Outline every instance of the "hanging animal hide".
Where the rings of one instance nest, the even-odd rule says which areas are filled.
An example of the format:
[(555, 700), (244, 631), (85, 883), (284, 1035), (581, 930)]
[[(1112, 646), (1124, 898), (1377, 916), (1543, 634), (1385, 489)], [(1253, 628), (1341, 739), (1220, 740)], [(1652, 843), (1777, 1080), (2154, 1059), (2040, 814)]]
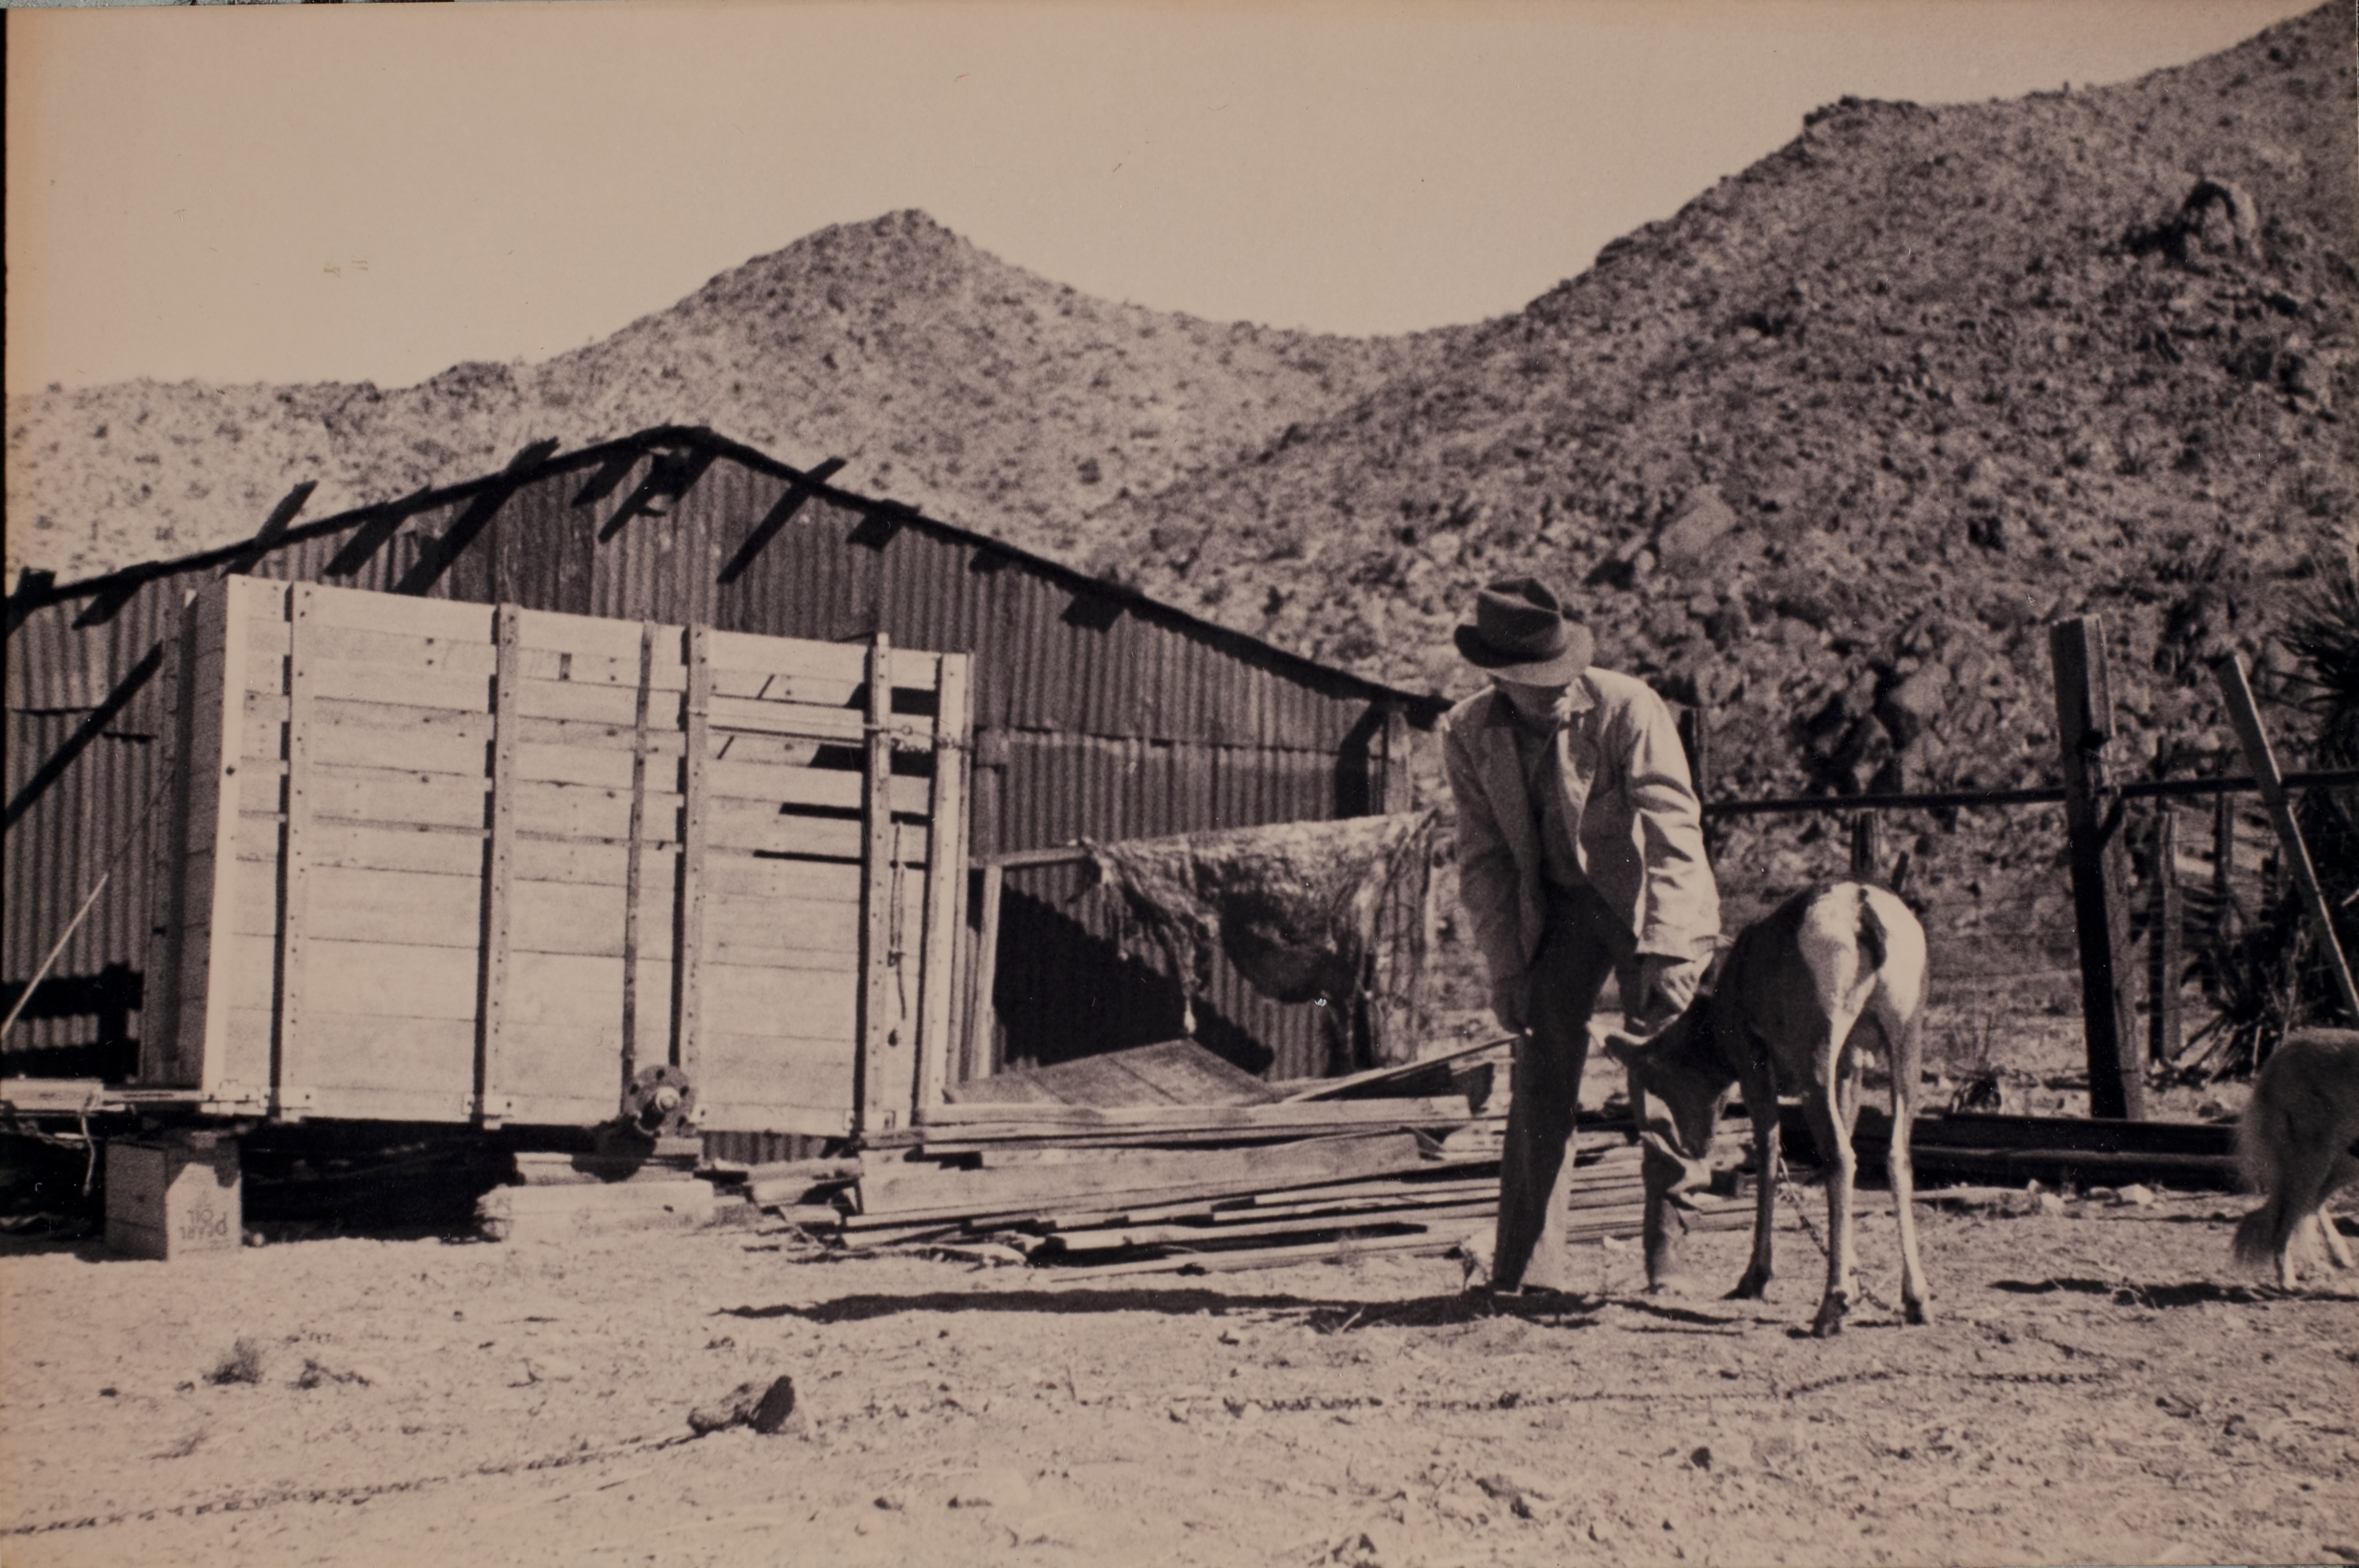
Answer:
[(1424, 985), (1437, 814), (1428, 811), (1103, 843), (1085, 842), (1101, 884), (1118, 899), (1118, 940), (1125, 956), (1150, 962), (1157, 956), (1184, 993), (1187, 1033), (1194, 1032), (1193, 1001), (1209, 987), (1215, 947), (1261, 993), (1281, 1002), (1322, 1004), (1332, 1070), (1344, 1071), (1413, 1058), (1424, 1023)]

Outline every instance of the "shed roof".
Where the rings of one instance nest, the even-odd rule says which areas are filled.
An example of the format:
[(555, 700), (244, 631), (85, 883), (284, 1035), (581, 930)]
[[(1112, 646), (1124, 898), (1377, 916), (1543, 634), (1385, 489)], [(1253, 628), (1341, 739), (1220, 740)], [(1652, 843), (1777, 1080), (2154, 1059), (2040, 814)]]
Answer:
[[(31, 630), (33, 645), (12, 646), (6, 675), (6, 707), (19, 711), (92, 708), (153, 643), (144, 614), (122, 614), (153, 583), (216, 568), (257, 569), (283, 551), (340, 540), (332, 575), (345, 557), (378, 549), (410, 519), (440, 512), (451, 518), (436, 548), (425, 550), (396, 591), (424, 592), (464, 554), (498, 503), (525, 486), (585, 470), (592, 475), (584, 495), (603, 483), (611, 492), (643, 458), (669, 456), (689, 483), (717, 458), (788, 484), (793, 493), (860, 514), (877, 530), (911, 529), (1049, 580), (1111, 621), (1127, 613), (1330, 696), (1397, 703), (1415, 724), (1429, 725), (1447, 706), (1447, 698), (1384, 685), (1299, 654), (1020, 547), (927, 515), (904, 503), (863, 495), (828, 482), (842, 463), (832, 460), (801, 470), (701, 426), (662, 426), (561, 454), (546, 442), (528, 446), (505, 470), (300, 524), (288, 522), (310, 486), (300, 485), (251, 539), (61, 584), (38, 572), (24, 572), (7, 601), (9, 637)], [(608, 537), (633, 517), (659, 510), (667, 480), (650, 470), (601, 524), (585, 514), (579, 524)], [(769, 546), (784, 519), (766, 517), (749, 530), (717, 575), (723, 585), (734, 579)], [(97, 646), (110, 648), (113, 656), (91, 658)], [(71, 615), (38, 613), (79, 606)], [(102, 627), (110, 634), (92, 640), (86, 633)]]

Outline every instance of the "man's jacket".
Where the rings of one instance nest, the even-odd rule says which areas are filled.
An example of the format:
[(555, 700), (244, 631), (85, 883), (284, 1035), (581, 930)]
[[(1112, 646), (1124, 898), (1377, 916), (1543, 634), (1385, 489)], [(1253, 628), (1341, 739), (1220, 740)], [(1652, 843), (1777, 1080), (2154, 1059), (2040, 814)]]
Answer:
[[(1661, 698), (1636, 678), (1593, 667), (1570, 685), (1559, 710), (1565, 721), (1554, 738), (1556, 766), (1540, 774), (1561, 790), (1560, 805), (1584, 875), (1630, 932), (1636, 952), (1707, 957), (1719, 931), (1718, 897), (1702, 841), (1700, 806), (1672, 717)], [(1444, 721), (1444, 759), (1457, 806), (1461, 896), (1494, 983), (1525, 974), (1540, 946), (1546, 910), (1538, 821), (1516, 749), (1515, 714), (1505, 695), (1488, 688), (1451, 708)]]

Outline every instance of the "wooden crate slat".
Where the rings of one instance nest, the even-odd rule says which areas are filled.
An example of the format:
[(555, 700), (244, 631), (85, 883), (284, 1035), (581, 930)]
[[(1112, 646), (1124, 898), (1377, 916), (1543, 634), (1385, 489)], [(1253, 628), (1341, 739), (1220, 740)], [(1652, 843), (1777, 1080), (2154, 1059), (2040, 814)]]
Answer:
[(444, 1100), (444, 1118), (458, 1119), (469, 1098), (462, 1087), (473, 1081), (476, 1037), (473, 1016), (463, 1019), (395, 1018), (340, 1011), (316, 1004), (306, 1022), (311, 1039), (311, 1089), (314, 1113), (319, 1112), (318, 1098), (322, 1092), (378, 1089), (393, 1092), (435, 1092)]
[[(214, 741), (191, 764), (209, 768), (212, 778), (209, 820), (215, 873), (206, 920), (211, 940), (192, 946), (191, 955), (207, 968), (208, 979), (203, 1011), (184, 1010), (183, 1054), (195, 1054), (203, 1064), (199, 1083), (207, 1093), (216, 1092), (230, 1071), (241, 1071), (241, 1083), (258, 1086), (263, 1078), (234, 1059), (228, 1015), (236, 989), (222, 968), (242, 957), (223, 950), (229, 945), (223, 935), (232, 930), (238, 885), (245, 874), (236, 853), (220, 853), (219, 845), (238, 845), (244, 783), (239, 774), (243, 752), (243, 690), (249, 605), (257, 595), (252, 579), (240, 576), (224, 580), (219, 592), (198, 600), (199, 637), (206, 646), (220, 648), (219, 680), (205, 696)], [(270, 998), (266, 983), (260, 1000), (266, 1006)]]
[(332, 625), (491, 644), (496, 641), (495, 606), (466, 601), (436, 600), (354, 590), (336, 590), (318, 607), (323, 622)]
[[(967, 870), (962, 856), (928, 857), (922, 916), (918, 1072), (914, 1103), (919, 1114), (941, 1101), (949, 1063), (956, 1053), (953, 977), (963, 917)], [(931, 831), (949, 834), (951, 842), (962, 842), (968, 735), (966, 689), (968, 661), (963, 655), (943, 655), (938, 660), (940, 705), (935, 731), (935, 767), (928, 799), (918, 812), (928, 816)]]
[(312, 675), (318, 663), (312, 607), (317, 589), (310, 583), (293, 584), (288, 595), (286, 692), (288, 707), (285, 756), (284, 821), (280, 856), (280, 912), (277, 934), (277, 1015), (272, 1078), (273, 1109), (279, 1115), (299, 1114), (306, 1107), (310, 1056), (305, 1033), (310, 846), (309, 837), (316, 779), (312, 760)]

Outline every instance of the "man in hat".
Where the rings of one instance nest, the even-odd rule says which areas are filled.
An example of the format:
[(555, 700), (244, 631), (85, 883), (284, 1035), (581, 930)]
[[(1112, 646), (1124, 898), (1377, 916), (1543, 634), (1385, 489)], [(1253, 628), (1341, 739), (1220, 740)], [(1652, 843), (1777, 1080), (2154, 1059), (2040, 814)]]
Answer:
[(1477, 593), (1472, 619), (1455, 629), (1459, 652), (1489, 679), (1486, 689), (1455, 705), (1444, 722), (1444, 760), (1457, 807), (1461, 896), (1489, 976), (1493, 1012), (1516, 1035), (1491, 1288), (1570, 1290), (1563, 1203), (1592, 1011), (1608, 973), (1618, 976), (1626, 1026), (1643, 1034), (1671, 1020), (1691, 1000), (1719, 935), (1718, 896), (1701, 838), (1700, 805), (1669, 708), (1643, 681), (1590, 665), (1593, 639), (1540, 580), (1519, 577), (1495, 581)]

